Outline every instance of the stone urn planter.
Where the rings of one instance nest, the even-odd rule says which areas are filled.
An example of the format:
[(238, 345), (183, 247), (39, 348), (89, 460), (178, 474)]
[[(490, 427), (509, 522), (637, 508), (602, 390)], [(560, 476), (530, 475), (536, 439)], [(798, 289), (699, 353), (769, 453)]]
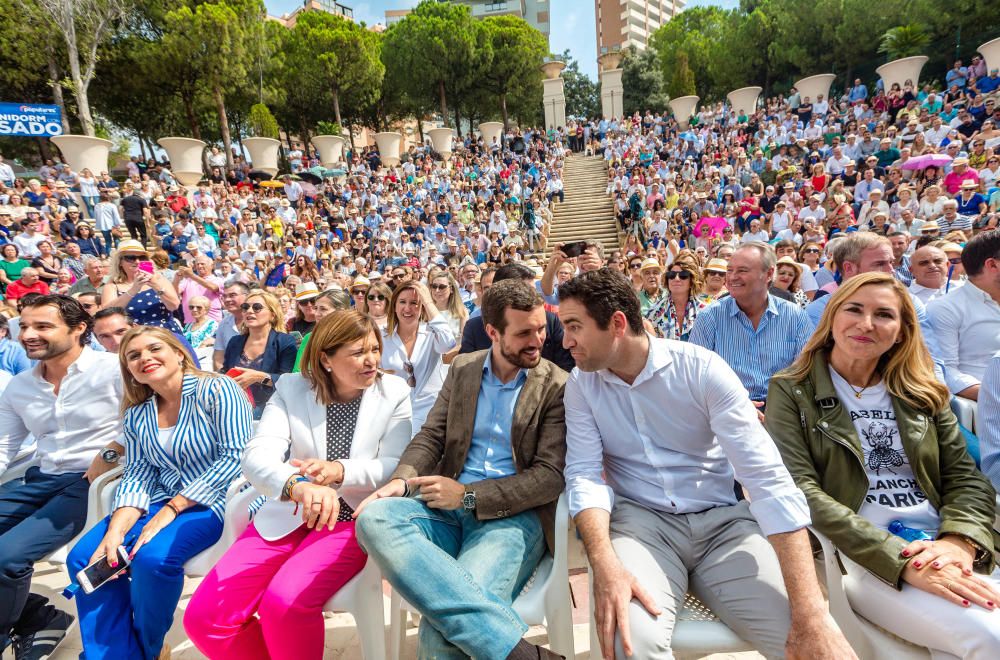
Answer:
[(200, 140), (183, 137), (167, 137), (157, 140), (158, 144), (167, 152), (171, 172), (180, 184), (186, 187), (195, 186), (203, 177), (203, 154), (206, 143)]
[(757, 86), (751, 86), (738, 89), (731, 92), (727, 95), (732, 110), (739, 115), (741, 111), (751, 116), (756, 110), (757, 101), (763, 89)]
[(498, 144), (503, 131), (503, 122), (484, 122), (479, 125), (479, 130), (485, 146), (491, 147), (495, 142)]
[(426, 134), (429, 138), (434, 152), (438, 153), (446, 162), (450, 159), (453, 150), (452, 143), (454, 134), (454, 130), (450, 128), (435, 128), (428, 131)]
[(693, 96), (685, 96), (672, 99), (668, 103), (681, 129), (686, 130), (689, 126), (691, 116), (695, 114), (700, 97), (692, 95)]
[(796, 82), (794, 86), (798, 91), (801, 98), (809, 97), (811, 102), (816, 102), (818, 95), (823, 95), (824, 99), (829, 100), (829, 90), (836, 77), (835, 74), (819, 74), (804, 78)]
[(993, 68), (1000, 69), (1000, 38), (996, 38), (981, 45), (977, 49), (983, 56), (987, 66), (987, 75)]
[(312, 137), (311, 141), (318, 151), (320, 163), (326, 168), (330, 169), (337, 163), (343, 161), (344, 153), (344, 148), (346, 141), (345, 137), (330, 135), (319, 135)]
[(381, 132), (375, 134), (375, 140), (379, 153), (382, 165), (388, 167), (394, 167), (400, 163), (401, 148), (403, 141), (403, 135), (397, 132)]
[(250, 158), (253, 169), (266, 172), (272, 176), (276, 175), (278, 171), (278, 166), (280, 142), (276, 139), (261, 137), (245, 138), (242, 143), (250, 153)]
[(884, 89), (888, 92), (894, 84), (898, 84), (901, 89), (907, 80), (911, 80), (915, 90), (919, 85), (919, 78), (922, 68), (929, 58), (925, 56), (913, 56), (892, 61), (877, 68), (876, 73), (883, 79)]
[(79, 173), (85, 168), (89, 169), (94, 176), (99, 176), (101, 172), (109, 170), (108, 159), (113, 143), (107, 139), (80, 135), (62, 135), (50, 137), (51, 142), (59, 148), (64, 161), (73, 172)]
[(551, 80), (558, 78), (566, 66), (565, 62), (558, 60), (554, 60), (543, 63), (540, 67), (546, 79)]

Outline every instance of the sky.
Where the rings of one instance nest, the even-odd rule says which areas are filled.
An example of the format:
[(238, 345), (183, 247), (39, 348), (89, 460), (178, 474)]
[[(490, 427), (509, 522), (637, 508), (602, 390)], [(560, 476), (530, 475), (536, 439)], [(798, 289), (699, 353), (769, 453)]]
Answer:
[[(574, 59), (578, 61), (582, 72), (596, 80), (597, 74), (595, 16), (594, 0), (551, 0), (551, 15), (554, 19), (551, 24), (550, 47), (552, 52), (558, 54), (568, 49)], [(341, 3), (353, 9), (355, 20), (363, 21), (367, 24), (384, 23), (384, 13), (386, 9), (410, 8), (416, 6), (419, 0), (340, 0)], [(302, 0), (264, 0), (268, 10), (273, 16), (288, 13), (302, 5)], [(688, 0), (686, 7), (716, 5), (731, 8), (738, 4), (738, 0)]]

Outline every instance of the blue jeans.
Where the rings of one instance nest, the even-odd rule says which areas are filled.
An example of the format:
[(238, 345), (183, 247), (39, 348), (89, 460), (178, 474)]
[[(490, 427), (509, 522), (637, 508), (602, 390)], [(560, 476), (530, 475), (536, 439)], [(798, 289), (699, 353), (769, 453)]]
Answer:
[(39, 629), (46, 621), (46, 599), (29, 592), (34, 563), (69, 542), (85, 526), (89, 483), (80, 472), (61, 474), (43, 474), (38, 466), (27, 471), (23, 480), (10, 481), (0, 486), (0, 648), (5, 648), (11, 632), (24, 633)]
[(357, 534), (360, 545), (378, 565), (394, 589), (423, 615), (419, 630), (419, 657), (440, 660), (474, 658), (505, 659), (528, 628), (510, 605), (531, 575), (546, 549), (540, 521), (534, 512), (526, 512), (504, 519), (480, 521), (472, 514), (462, 509), (450, 511), (429, 508), (420, 500), (409, 498), (387, 498), (371, 502), (357, 521)]
[[(184, 563), (212, 545), (221, 537), (223, 522), (206, 507), (198, 506), (187, 510), (164, 528), (136, 553), (127, 576), (121, 576), (88, 595), (79, 590), (76, 597), (81, 636), (84, 650), (80, 657), (92, 660), (111, 658), (118, 660), (152, 660), (157, 657), (173, 621), (173, 616), (182, 592), (184, 580)], [(110, 516), (91, 529), (70, 552), (67, 565), (74, 582), (78, 572), (89, 564), (90, 559), (107, 532)], [(146, 522), (164, 506), (165, 501), (153, 505), (126, 534), (123, 544), (130, 551)]]

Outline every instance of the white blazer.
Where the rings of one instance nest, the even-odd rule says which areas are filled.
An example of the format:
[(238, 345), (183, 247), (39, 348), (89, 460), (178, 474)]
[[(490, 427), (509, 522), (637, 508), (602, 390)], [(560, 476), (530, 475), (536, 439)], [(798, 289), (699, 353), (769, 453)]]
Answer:
[[(299, 373), (285, 374), (277, 383), (275, 393), (267, 403), (255, 435), (247, 445), (242, 461), (243, 473), (254, 488), (268, 498), (254, 518), (254, 524), (261, 537), (270, 540), (280, 539), (302, 525), (301, 512), (294, 514), (295, 502), (279, 500), (285, 482), (299, 470), (289, 463), (290, 459), (326, 458), (326, 407), (319, 403), (307, 380)], [(340, 460), (344, 467), (344, 480), (337, 494), (354, 507), (389, 479), (411, 437), (411, 416), (410, 389), (403, 378), (385, 374), (363, 393), (349, 458)]]

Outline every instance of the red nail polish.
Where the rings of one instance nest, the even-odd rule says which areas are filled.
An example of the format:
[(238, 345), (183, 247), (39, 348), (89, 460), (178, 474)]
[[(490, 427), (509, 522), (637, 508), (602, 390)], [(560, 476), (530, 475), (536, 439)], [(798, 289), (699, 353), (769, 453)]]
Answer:
[(967, 600), (963, 599), (962, 603), (963, 603), (964, 606), (969, 606), (970, 602)]
[(913, 564), (914, 568), (920, 568), (922, 564), (918, 561), (915, 561)]
[(936, 561), (932, 564), (934, 568), (940, 568), (941, 564), (938, 562)]
[(903, 550), (902, 553), (901, 553), (903, 557), (908, 557), (910, 556), (910, 552), (907, 550)]
[(995, 603), (991, 601), (987, 601), (987, 605), (990, 607), (995, 607)]

